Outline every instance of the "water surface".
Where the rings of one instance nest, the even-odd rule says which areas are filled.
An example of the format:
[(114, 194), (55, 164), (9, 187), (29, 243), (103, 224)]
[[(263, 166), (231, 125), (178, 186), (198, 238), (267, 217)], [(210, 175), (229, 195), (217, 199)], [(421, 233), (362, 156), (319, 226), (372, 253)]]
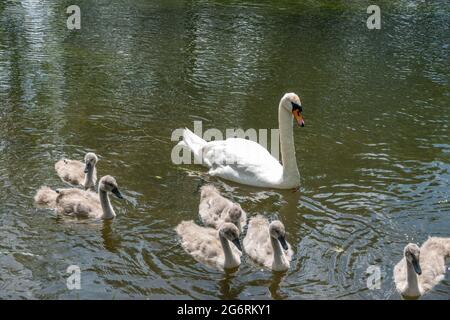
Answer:
[[(382, 30), (370, 31), (366, 28), (367, 1), (279, 1), (262, 1), (258, 4), (233, 1), (77, 1), (82, 11), (82, 30), (66, 30), (66, 8), (72, 1), (5, 0), (0, 5), (0, 298), (61, 299), (235, 299), (400, 299), (393, 286), (392, 271), (408, 241), (422, 243), (429, 236), (449, 236), (450, 217), (449, 66), (449, 3), (445, 1), (378, 1), (382, 9)], [(172, 131), (202, 121), (204, 129), (251, 128), (277, 128), (277, 104), (282, 95), (293, 90), (302, 97), (307, 127), (294, 130), (301, 185), (300, 192), (256, 189), (208, 177), (201, 166), (178, 166), (171, 163), (170, 154), (176, 142), (171, 141)], [(216, 185), (229, 197), (239, 202), (251, 216), (258, 213), (284, 221), (295, 254), (291, 269), (285, 274), (273, 274), (245, 260), (237, 273), (225, 274), (196, 263), (180, 246), (173, 228), (183, 219), (197, 219), (198, 186), (206, 180)], [(57, 218), (51, 211), (33, 208), (32, 198), (39, 185), (63, 187), (52, 166), (61, 157), (81, 159), (88, 150), (99, 154), (98, 174), (114, 174), (127, 200), (112, 200), (118, 216), (113, 222), (72, 222)], [(66, 289), (67, 267), (74, 264), (82, 268), (82, 291)], [(373, 264), (382, 269), (381, 289), (368, 290), (366, 269)], [(425, 299), (449, 299), (450, 277), (446, 277)]]

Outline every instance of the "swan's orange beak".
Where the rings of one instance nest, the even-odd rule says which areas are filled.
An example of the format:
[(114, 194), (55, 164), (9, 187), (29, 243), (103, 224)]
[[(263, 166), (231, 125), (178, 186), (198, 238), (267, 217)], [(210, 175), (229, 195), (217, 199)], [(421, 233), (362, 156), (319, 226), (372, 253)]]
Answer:
[(292, 112), (292, 113), (298, 124), (302, 127), (306, 126), (305, 125), (304, 119), (302, 114), (301, 114), (300, 110), (296, 109), (295, 108)]

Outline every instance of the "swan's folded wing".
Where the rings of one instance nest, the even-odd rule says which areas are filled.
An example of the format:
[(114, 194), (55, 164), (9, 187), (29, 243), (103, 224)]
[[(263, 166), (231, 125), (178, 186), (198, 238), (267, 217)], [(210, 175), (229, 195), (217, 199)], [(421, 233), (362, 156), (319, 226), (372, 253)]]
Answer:
[(253, 141), (239, 138), (229, 138), (231, 139), (210, 142), (203, 147), (203, 160), (206, 165), (211, 168), (210, 174), (218, 175), (233, 181), (237, 181), (244, 183), (254, 184), (258, 179), (262, 182), (272, 182), (273, 177), (282, 177), (282, 167), (279, 161), (272, 156), (264, 147)]
[(89, 216), (93, 211), (93, 207), (83, 203), (65, 203), (62, 207), (62, 212), (64, 215), (78, 217), (89, 217)]
[(64, 181), (73, 184), (78, 185), (83, 183), (85, 174), (84, 173), (84, 165), (82, 162), (74, 160), (63, 159), (55, 163), (55, 169), (59, 177)]
[(199, 226), (192, 221), (183, 221), (177, 226), (176, 231), (180, 237), (182, 246), (186, 252), (193, 256), (197, 261), (211, 265), (215, 265), (218, 258), (223, 254), (223, 250), (221, 249), (221, 245), (218, 239), (216, 230)]
[(434, 237), (430, 237), (420, 248), (421, 255), (420, 256), (420, 262), (422, 269), (422, 274), (419, 278), (420, 283), (424, 291), (430, 290), (440, 281), (445, 278), (446, 266), (446, 260), (450, 254), (449, 250), (450, 248), (450, 238)]
[(421, 247), (421, 252), (425, 255), (432, 255), (430, 256), (436, 255), (444, 257), (450, 257), (450, 238), (438, 237), (430, 237)]
[(238, 138), (230, 138), (226, 140), (219, 140), (210, 142), (203, 147), (203, 156), (206, 163), (209, 166), (234, 163), (241, 163), (245, 165), (259, 165), (264, 162), (267, 165), (280, 164), (266, 149), (256, 142), (250, 140)]
[(212, 266), (215, 266), (218, 260), (223, 254), (223, 250), (220, 243), (213, 241), (203, 241), (199, 241), (190, 244), (188, 252), (198, 261)]
[(57, 209), (59, 213), (70, 216), (87, 217), (93, 213), (97, 211), (101, 211), (101, 206), (98, 197), (96, 197), (94, 192), (88, 192), (73, 188), (75, 189), (66, 189), (60, 190), (56, 201), (57, 203)]
[(270, 243), (269, 226), (269, 222), (264, 218), (260, 216), (256, 216), (249, 221), (249, 224), (246, 237), (245, 237), (243, 242), (244, 248), (247, 254), (255, 261), (260, 264), (269, 264), (273, 256), (273, 251), (272, 247)]
[(57, 204), (58, 203), (63, 200), (66, 201), (83, 201), (98, 202), (99, 205), (99, 198), (97, 194), (95, 192), (82, 190), (83, 189), (73, 188), (66, 188), (64, 189), (57, 189), (58, 196), (56, 200)]
[(82, 162), (75, 160), (63, 159), (55, 163), (55, 169), (57, 172), (61, 172), (68, 171), (79, 173), (80, 172), (84, 172), (84, 168), (85, 166)]

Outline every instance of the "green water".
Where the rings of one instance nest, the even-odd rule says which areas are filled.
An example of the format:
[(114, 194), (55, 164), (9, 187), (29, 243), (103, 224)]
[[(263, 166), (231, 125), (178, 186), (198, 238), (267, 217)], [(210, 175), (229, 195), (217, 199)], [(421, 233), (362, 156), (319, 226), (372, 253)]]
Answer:
[[(177, 299), (181, 298), (230, 299), (274, 298), (279, 299), (398, 299), (391, 274), (407, 242), (423, 243), (429, 235), (450, 236), (449, 50), (449, 3), (445, 1), (377, 1), (382, 9), (382, 29), (369, 31), (366, 26), (368, 1), (264, 1), (260, 2), (216, 1), (77, 1), (82, 13), (81, 30), (66, 29), (66, 7), (74, 1), (7, 0), (0, 2), (0, 298), (63, 299)], [(301, 192), (267, 190), (244, 186), (209, 177), (202, 166), (172, 164), (170, 154), (176, 142), (171, 141), (172, 131), (202, 121), (204, 129), (251, 128), (277, 128), (277, 105), (283, 93), (292, 91), (301, 95), (307, 126), (294, 129), (298, 165), (301, 176)], [(199, 195), (195, 190), (203, 180), (216, 184), (228, 197), (240, 203), (250, 216), (259, 213), (282, 220), (295, 253), (290, 270), (282, 276), (252, 265), (247, 258), (236, 273), (223, 273), (201, 265), (183, 251), (173, 229), (181, 220), (197, 219)], [(58, 219), (52, 211), (34, 208), (32, 198), (38, 186), (65, 187), (54, 172), (53, 163), (62, 157), (81, 159), (88, 150), (99, 154), (98, 175), (115, 175), (126, 201), (112, 200), (118, 216), (113, 222), (77, 222)], [(67, 266), (80, 265), (82, 290), (66, 289)], [(366, 269), (371, 265), (379, 266), (382, 273), (381, 289), (368, 290)], [(450, 290), (449, 274), (425, 299), (449, 299)]]

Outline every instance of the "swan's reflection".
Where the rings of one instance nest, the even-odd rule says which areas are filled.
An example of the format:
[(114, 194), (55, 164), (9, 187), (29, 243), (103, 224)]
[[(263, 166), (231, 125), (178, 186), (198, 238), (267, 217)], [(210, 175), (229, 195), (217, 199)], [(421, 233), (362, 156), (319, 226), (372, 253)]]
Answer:
[(271, 281), (268, 289), (273, 299), (287, 299), (288, 295), (281, 292), (280, 288), (280, 284), (287, 272), (283, 271), (284, 272), (277, 272), (273, 271)]
[(234, 279), (238, 273), (239, 267), (231, 269), (228, 269), (224, 271), (223, 278), (219, 280), (219, 284), (220, 298), (230, 300), (234, 299), (238, 299), (239, 296), (242, 291), (242, 287), (234, 287), (233, 288), (232, 283)]
[(113, 227), (112, 229), (114, 219), (108, 219), (102, 221), (101, 230), (101, 234), (103, 241), (104, 248), (109, 251), (113, 253), (117, 253), (117, 250), (120, 244), (120, 240), (118, 238), (114, 238)]
[(293, 214), (298, 212), (298, 208), (300, 205), (300, 200), (302, 193), (301, 191), (284, 191), (282, 194), (283, 199), (287, 202), (281, 206), (279, 210), (279, 216), (282, 217), (286, 217)]

